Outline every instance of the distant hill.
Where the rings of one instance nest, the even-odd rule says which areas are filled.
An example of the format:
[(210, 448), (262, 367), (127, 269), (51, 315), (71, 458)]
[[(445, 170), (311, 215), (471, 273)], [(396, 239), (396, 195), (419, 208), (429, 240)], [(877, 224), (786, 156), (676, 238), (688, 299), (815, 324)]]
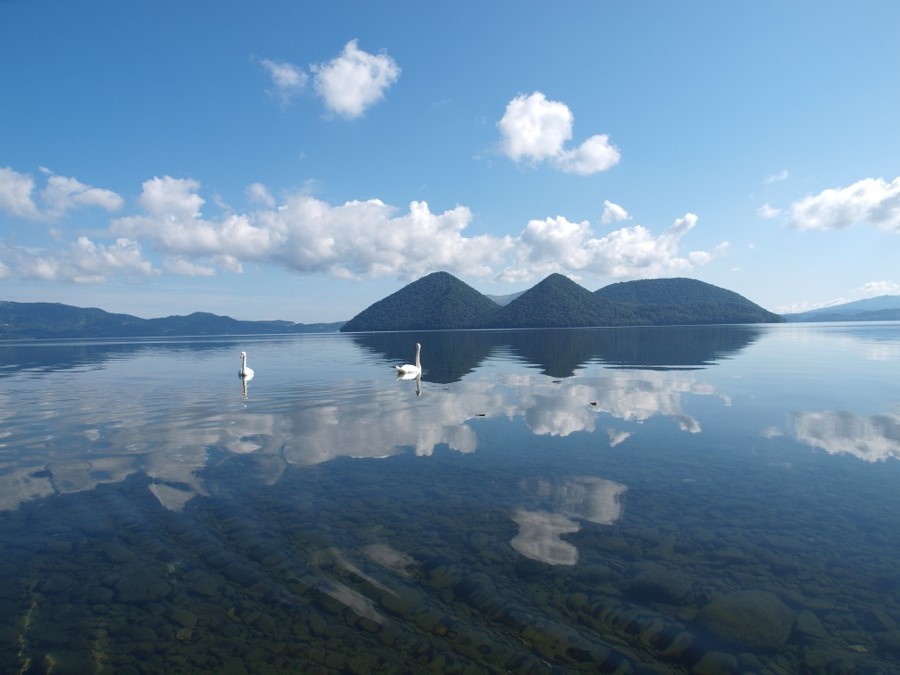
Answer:
[(239, 335), (337, 331), (343, 322), (334, 323), (304, 324), (285, 321), (243, 321), (224, 316), (198, 312), (187, 316), (172, 316), (161, 318), (145, 319), (125, 314), (110, 313), (96, 308), (83, 308), (56, 303), (24, 303), (0, 301), (0, 339), (41, 338), (150, 337), (184, 335)]
[(785, 314), (784, 318), (790, 322), (849, 321), (895, 321), (900, 320), (900, 295), (884, 295), (876, 297), (807, 311), (808, 312)]
[(505, 295), (498, 295), (486, 294), (486, 297), (493, 301), (498, 305), (505, 306), (522, 295), (526, 291), (522, 291), (514, 293)]
[(501, 309), (486, 323), (485, 327), (512, 328), (582, 327), (592, 326), (634, 325), (636, 317), (632, 311), (608, 300), (597, 296), (561, 274), (552, 274)]
[(768, 311), (736, 293), (701, 281), (685, 278), (668, 278), (615, 283), (595, 291), (597, 296), (625, 305), (632, 310), (639, 319), (638, 323), (658, 325), (761, 323), (775, 323), (785, 321), (781, 316)]
[(498, 305), (485, 296), (447, 272), (435, 272), (409, 284), (391, 295), (375, 303), (355, 316), (341, 328), (342, 332), (388, 331), (424, 329), (431, 330), (480, 327), (498, 310)]

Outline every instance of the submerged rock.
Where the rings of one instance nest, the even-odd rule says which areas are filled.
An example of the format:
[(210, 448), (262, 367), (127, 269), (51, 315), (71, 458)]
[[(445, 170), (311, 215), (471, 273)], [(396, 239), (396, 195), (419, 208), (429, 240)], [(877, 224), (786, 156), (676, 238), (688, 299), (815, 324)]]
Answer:
[(752, 651), (775, 652), (784, 644), (790, 635), (794, 620), (793, 612), (774, 594), (768, 591), (748, 590), (732, 592), (714, 599), (700, 610), (697, 620), (707, 631), (724, 641), (738, 647)]
[(628, 586), (630, 593), (637, 597), (651, 601), (678, 604), (683, 602), (692, 591), (692, 580), (684, 574), (655, 563), (649, 563), (640, 566), (638, 571), (632, 579)]

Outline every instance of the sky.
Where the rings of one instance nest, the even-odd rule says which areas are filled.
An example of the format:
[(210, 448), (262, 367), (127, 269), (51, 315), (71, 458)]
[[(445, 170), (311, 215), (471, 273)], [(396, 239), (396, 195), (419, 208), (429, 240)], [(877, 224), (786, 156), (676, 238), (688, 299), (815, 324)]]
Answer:
[(501, 295), (525, 290), (552, 273), (563, 273), (590, 290), (633, 279), (689, 277), (732, 290), (774, 312), (798, 311), (900, 291), (900, 3), (891, 0), (577, 1), (332, 2), (184, 0), (0, 0), (0, 300), (58, 302), (151, 318), (202, 311), (251, 320), (279, 319), (308, 323), (345, 320), (431, 271), (447, 271), (483, 293)]

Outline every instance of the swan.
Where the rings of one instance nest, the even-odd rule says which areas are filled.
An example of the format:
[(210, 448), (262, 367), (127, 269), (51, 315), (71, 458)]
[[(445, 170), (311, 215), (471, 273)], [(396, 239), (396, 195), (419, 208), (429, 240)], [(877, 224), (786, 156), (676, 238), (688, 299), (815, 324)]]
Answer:
[(246, 366), (246, 352), (241, 351), (240, 357), (241, 355), (241, 367), (239, 371), (239, 375), (242, 379), (246, 381), (252, 379), (254, 375), (254, 370)]
[(420, 356), (421, 346), (419, 342), (414, 345), (416, 349), (415, 354), (415, 365), (407, 364), (400, 366), (395, 366), (398, 372), (398, 376), (410, 377), (414, 377), (421, 374), (421, 369)]

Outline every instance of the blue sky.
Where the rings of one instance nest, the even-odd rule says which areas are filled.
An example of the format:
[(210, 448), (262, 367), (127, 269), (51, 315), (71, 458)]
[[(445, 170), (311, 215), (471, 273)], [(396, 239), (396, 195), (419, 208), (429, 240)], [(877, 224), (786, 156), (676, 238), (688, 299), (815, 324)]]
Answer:
[(446, 270), (484, 293), (504, 294), (526, 289), (556, 271), (591, 289), (630, 279), (686, 276), (731, 289), (776, 312), (795, 311), (882, 294), (900, 294), (900, 40), (900, 2), (885, 1), (495, 2), (305, 2), (0, 0), (0, 275), (0, 299), (51, 301), (151, 317), (207, 311), (242, 319), (345, 320), (430, 271)]

